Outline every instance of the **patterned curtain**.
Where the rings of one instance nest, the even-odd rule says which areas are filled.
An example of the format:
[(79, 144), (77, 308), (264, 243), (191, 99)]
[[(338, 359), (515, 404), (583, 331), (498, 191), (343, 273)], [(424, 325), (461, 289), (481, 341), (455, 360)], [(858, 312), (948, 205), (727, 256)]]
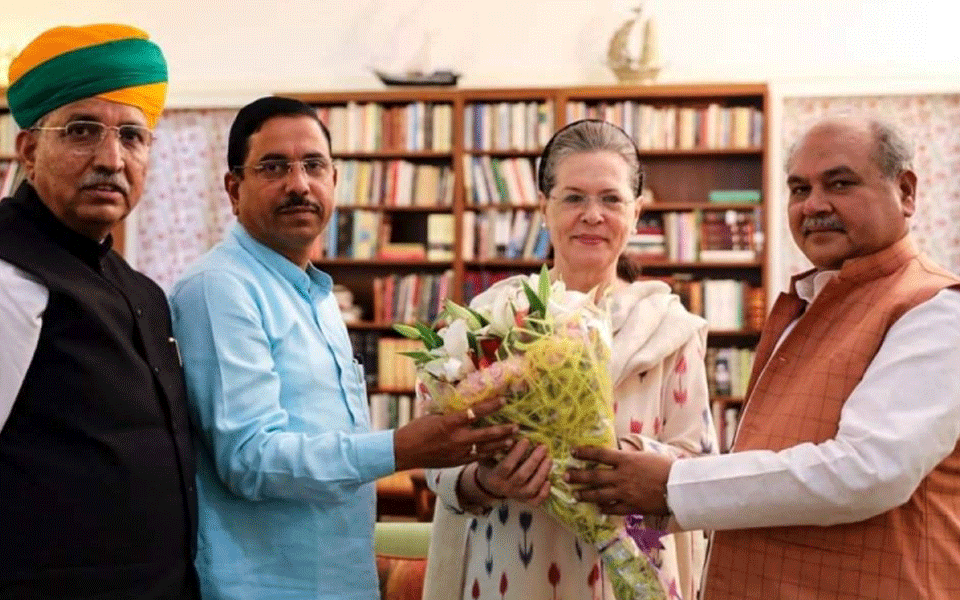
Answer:
[(168, 289), (188, 265), (221, 239), (227, 226), (233, 219), (228, 197), (223, 186), (229, 128), (236, 114), (236, 110), (174, 110), (165, 112), (158, 123), (144, 195), (131, 217), (134, 221), (127, 226), (127, 254), (138, 269)]
[[(918, 176), (916, 213), (910, 220), (912, 232), (920, 248), (943, 267), (955, 273), (960, 273), (960, 167), (960, 95), (950, 94), (935, 95), (846, 97), (784, 98), (782, 117), (782, 156), (786, 157), (790, 146), (810, 122), (821, 116), (841, 111), (875, 114), (885, 118), (901, 127), (914, 149), (914, 168)], [(794, 274), (810, 266), (794, 244), (785, 217), (778, 224), (782, 250), (779, 260), (788, 266), (788, 274)], [(785, 202), (785, 187), (781, 180), (776, 198)]]

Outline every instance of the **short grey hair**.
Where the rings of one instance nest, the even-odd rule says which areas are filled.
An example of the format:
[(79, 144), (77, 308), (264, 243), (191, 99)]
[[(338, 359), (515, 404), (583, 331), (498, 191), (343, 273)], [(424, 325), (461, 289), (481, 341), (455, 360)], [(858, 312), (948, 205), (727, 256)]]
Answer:
[(865, 124), (871, 133), (874, 141), (873, 158), (874, 162), (884, 177), (891, 179), (895, 178), (905, 171), (912, 170), (913, 150), (902, 130), (890, 121), (874, 115), (860, 116), (850, 113), (839, 113), (821, 118), (805, 129), (805, 131), (789, 149), (785, 167), (788, 172), (796, 151), (805, 140), (812, 130), (830, 123), (837, 123), (850, 124), (858, 122)]
[(878, 167), (885, 177), (893, 179), (905, 171), (912, 170), (913, 151), (902, 131), (894, 125), (881, 119), (872, 118), (868, 121), (874, 137), (875, 144), (874, 153), (874, 159)]
[(538, 188), (545, 196), (549, 194), (556, 182), (556, 168), (562, 160), (573, 154), (601, 151), (609, 151), (617, 154), (625, 160), (630, 171), (632, 191), (639, 197), (644, 181), (644, 171), (639, 159), (636, 144), (624, 130), (617, 126), (605, 121), (593, 119), (586, 119), (573, 122), (557, 131), (545, 147), (540, 160)]

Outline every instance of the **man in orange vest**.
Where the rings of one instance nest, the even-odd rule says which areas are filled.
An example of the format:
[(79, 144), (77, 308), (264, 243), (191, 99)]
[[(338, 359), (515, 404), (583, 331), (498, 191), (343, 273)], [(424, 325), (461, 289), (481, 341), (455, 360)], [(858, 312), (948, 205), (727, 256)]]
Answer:
[(703, 588), (703, 600), (820, 600), (827, 599), (944, 600), (960, 598), (960, 279), (919, 253), (908, 231), (907, 220), (915, 211), (917, 178), (911, 167), (911, 153), (898, 130), (875, 119), (836, 117), (817, 122), (793, 148), (788, 162), (789, 222), (794, 240), (815, 267), (792, 278), (790, 291), (779, 296), (760, 339), (740, 425), (731, 454), (672, 461), (664, 455), (590, 448), (579, 449), (576, 456), (610, 465), (612, 470), (569, 471), (570, 481), (587, 484), (579, 499), (595, 502), (608, 514), (672, 514), (678, 528), (715, 530)]

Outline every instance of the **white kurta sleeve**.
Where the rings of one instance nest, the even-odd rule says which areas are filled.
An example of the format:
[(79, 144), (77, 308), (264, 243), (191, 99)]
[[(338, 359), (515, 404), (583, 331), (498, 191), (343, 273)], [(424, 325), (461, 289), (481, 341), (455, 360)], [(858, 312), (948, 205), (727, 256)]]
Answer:
[(810, 525), (824, 526), (864, 520), (904, 503), (926, 475), (954, 449), (960, 437), (960, 292), (948, 288), (905, 314), (890, 329), (881, 347), (843, 407), (837, 437), (819, 444), (805, 443), (780, 451), (748, 451), (719, 456), (677, 460), (668, 481), (670, 504), (679, 524), (686, 529), (736, 529), (773, 526)]
[(39, 339), (43, 313), (47, 305), (49, 294), (45, 286), (23, 271), (0, 259), (0, 341), (0, 424), (0, 430), (6, 422), (35, 352)]

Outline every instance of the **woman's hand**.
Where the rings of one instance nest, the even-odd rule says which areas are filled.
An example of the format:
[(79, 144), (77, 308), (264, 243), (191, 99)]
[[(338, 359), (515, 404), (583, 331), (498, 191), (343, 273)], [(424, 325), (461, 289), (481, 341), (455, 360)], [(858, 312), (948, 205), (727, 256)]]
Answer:
[(531, 450), (531, 443), (526, 439), (520, 439), (499, 462), (482, 461), (469, 466), (464, 471), (459, 485), (461, 493), (470, 504), (488, 505), (494, 501), (508, 498), (534, 505), (540, 505), (548, 497), (550, 490), (549, 472), (553, 463), (544, 445), (538, 445)]

